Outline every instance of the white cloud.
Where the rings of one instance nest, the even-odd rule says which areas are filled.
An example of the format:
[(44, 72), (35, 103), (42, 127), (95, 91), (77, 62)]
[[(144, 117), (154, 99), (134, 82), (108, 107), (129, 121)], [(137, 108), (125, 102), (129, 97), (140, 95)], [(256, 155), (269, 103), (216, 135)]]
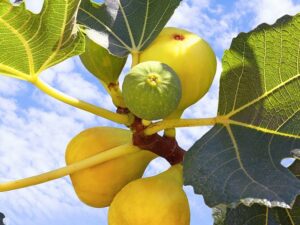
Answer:
[(0, 76), (0, 94), (4, 96), (16, 96), (23, 87), (23, 90), (26, 90), (26, 88), (24, 84), (24, 81), (17, 80), (10, 77), (2, 76)]
[[(75, 58), (74, 58), (70, 60), (66, 60), (58, 64), (51, 68), (56, 72), (59, 73), (68, 73), (73, 72), (76, 68), (75, 69), (76, 64), (75, 62)], [(76, 58), (78, 58), (77, 56)]]
[(296, 4), (291, 0), (255, 0), (247, 3), (243, 2), (251, 8), (253, 8), (254, 12), (256, 15), (254, 18), (254, 26), (255, 26), (262, 23), (267, 23), (271, 24), (275, 22), (276, 20), (284, 15), (288, 14), (293, 15), (299, 12), (300, 10), (300, 4)]
[(36, 14), (37, 14), (41, 11), (43, 4), (44, 0), (38, 0), (40, 1), (32, 0), (25, 0), (26, 8)]
[[(89, 100), (93, 102), (101, 102), (105, 103), (103, 105), (109, 106), (109, 108), (113, 108), (113, 106), (109, 98), (107, 98), (107, 95), (100, 92), (98, 87), (95, 85), (98, 83), (94, 84), (93, 84), (84, 79), (79, 73), (58, 73), (55, 79), (56, 83), (64, 93), (68, 94), (68, 95), (83, 99), (84, 100)], [(101, 85), (99, 81), (98, 86), (100, 86)]]
[(294, 15), (300, 11), (300, 4), (295, 1), (289, 0), (254, 0), (248, 1), (240, 0), (232, 1), (226, 5), (222, 1), (206, 0), (199, 1), (197, 0), (191, 0), (187, 1), (183, 1), (168, 24), (168, 26), (173, 26), (183, 28), (193, 32), (197, 34), (210, 42), (214, 49), (223, 51), (225, 49), (229, 48), (232, 39), (240, 32), (247, 32), (261, 23), (274, 23), (277, 19), (286, 14)]
[[(111, 100), (110, 96), (103, 92), (103, 88), (100, 82), (92, 76), (84, 76), (80, 73), (83, 69), (78, 57), (76, 57), (65, 61), (59, 64), (54, 67), (47, 70), (42, 73), (41, 78), (51, 85), (56, 87), (57, 89), (70, 96), (75, 97), (81, 100), (98, 105), (112, 111), (115, 110)], [(67, 106), (63, 103), (44, 94), (40, 90), (36, 90), (33, 92), (34, 98), (38, 99), (38, 101), (43, 103), (43, 107), (49, 110), (55, 108), (57, 112), (61, 115), (66, 115), (71, 114), (76, 120), (83, 121), (90, 124), (96, 120), (101, 123), (105, 125), (109, 122), (104, 119), (74, 108), (70, 106)]]
[(236, 22), (240, 20), (245, 13), (233, 4), (236, 7), (231, 11), (225, 11), (224, 6), (221, 2), (216, 3), (216, 1), (208, 0), (199, 1), (197, 0), (192, 0), (190, 1), (183, 1), (176, 11), (171, 20), (169, 21), (168, 26), (172, 26), (181, 28), (186, 29), (193, 32), (197, 34), (206, 40), (209, 41), (213, 48), (216, 50), (228, 48), (231, 41), (233, 37), (237, 34), (239, 30), (237, 29)]

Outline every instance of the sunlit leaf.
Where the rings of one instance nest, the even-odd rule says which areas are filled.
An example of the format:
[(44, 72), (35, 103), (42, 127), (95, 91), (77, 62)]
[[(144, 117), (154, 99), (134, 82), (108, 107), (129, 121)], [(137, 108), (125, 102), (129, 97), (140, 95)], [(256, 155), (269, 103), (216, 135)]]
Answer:
[(75, 55), (79, 54), (84, 51), (83, 35), (77, 30), (76, 19), (76, 14), (81, 0), (45, 0), (43, 8), (40, 14), (34, 14), (26, 10), (23, 2), (18, 6), (13, 6), (8, 0), (0, 0), (0, 48), (1, 52), (0, 57), (0, 74), (3, 74), (21, 79), (29, 80), (34, 78), (47, 68)]

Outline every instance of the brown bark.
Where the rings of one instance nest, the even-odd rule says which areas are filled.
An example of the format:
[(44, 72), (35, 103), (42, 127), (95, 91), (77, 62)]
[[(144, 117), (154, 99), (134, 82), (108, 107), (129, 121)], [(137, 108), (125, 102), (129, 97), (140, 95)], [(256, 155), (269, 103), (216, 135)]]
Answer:
[(141, 119), (137, 118), (136, 118), (134, 123), (131, 126), (131, 127), (133, 131), (133, 144), (143, 149), (151, 151), (160, 156), (164, 158), (172, 165), (174, 165), (182, 162), (185, 152), (178, 144), (178, 143), (175, 138), (163, 136), (158, 135), (160, 134), (155, 134), (148, 136), (144, 135), (144, 129), (146, 128), (142, 123)]

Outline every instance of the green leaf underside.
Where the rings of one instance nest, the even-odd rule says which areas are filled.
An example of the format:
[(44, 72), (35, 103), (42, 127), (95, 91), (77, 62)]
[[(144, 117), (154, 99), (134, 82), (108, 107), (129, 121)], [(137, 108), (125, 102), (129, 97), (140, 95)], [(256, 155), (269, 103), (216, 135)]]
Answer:
[(6, 0), (0, 0), (0, 48), (1, 52), (0, 57), (0, 74), (3, 74), (21, 79), (27, 80), (38, 75), (44, 70), (68, 58), (81, 53), (84, 51), (84, 40), (83, 35), (76, 30), (76, 13), (79, 6), (80, 0), (45, 0), (43, 8), (40, 14), (36, 15), (25, 9), (24, 2), (19, 6), (14, 6)]
[[(291, 210), (287, 209), (277, 208), (270, 209), (264, 206), (257, 205), (257, 204), (250, 207), (245, 206), (241, 205), (234, 209), (228, 209), (226, 214), (226, 218), (223, 225), (296, 225), (300, 224), (300, 197), (298, 197), (296, 201)], [(300, 178), (300, 161), (296, 161), (290, 168), (293, 173)]]
[(131, 52), (137, 52), (146, 48), (154, 39), (157, 36), (168, 21), (181, 1), (182, 0), (143, 0), (106, 0), (104, 4), (98, 5), (88, 0), (81, 3), (78, 15), (78, 22), (92, 30), (97, 31), (97, 43), (106, 48), (113, 54), (117, 56), (123, 57), (127, 55)]
[(230, 50), (226, 51), (223, 60), (223, 72), (221, 77), (219, 106), (218, 113), (219, 117), (218, 124), (196, 143), (185, 156), (184, 167), (185, 184), (193, 186), (196, 193), (203, 194), (206, 202), (211, 207), (221, 204), (235, 204), (241, 201), (246, 204), (258, 203), (271, 207), (279, 206), (286, 208), (293, 203), (300, 191), (300, 181), (287, 169), (281, 165), (281, 160), (288, 157), (292, 157), (292, 151), (300, 148), (300, 75), (299, 70), (300, 38), (300, 14), (294, 17), (286, 16), (279, 20), (272, 26), (265, 24), (248, 33), (243, 33), (233, 40)]

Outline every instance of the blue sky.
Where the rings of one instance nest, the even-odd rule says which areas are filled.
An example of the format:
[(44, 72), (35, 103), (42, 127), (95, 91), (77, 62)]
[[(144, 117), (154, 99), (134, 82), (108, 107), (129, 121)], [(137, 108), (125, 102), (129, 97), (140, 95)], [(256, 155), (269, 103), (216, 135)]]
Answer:
[[(0, 76), (0, 182), (30, 176), (51, 170), (64, 165), (64, 151), (69, 140), (78, 133), (86, 128), (96, 126), (117, 126), (110, 122), (87, 113), (67, 106), (45, 95), (31, 85), (21, 81)], [(218, 69), (215, 81), (208, 94), (198, 103), (186, 110), (184, 117), (189, 118), (209, 117), (216, 115), (218, 99), (218, 80), (221, 73), (221, 60), (224, 50), (229, 48), (231, 40), (240, 32), (246, 32), (263, 22), (272, 23), (283, 14), (294, 14), (300, 11), (300, 0), (217, 0), (183, 0), (167, 26), (174, 26), (193, 31), (208, 41), (216, 52), (218, 59)], [(94, 225), (106, 225), (107, 209), (96, 209), (85, 206), (77, 198), (71, 186), (69, 178), (65, 178), (34, 187), (0, 194), (0, 209), (7, 217), (7, 224), (16, 225), (32, 224), (37, 225), (81, 225), (85, 224)], [(45, 71), (42, 75), (43, 79), (58, 89), (71, 95), (113, 110), (113, 105), (97, 81), (82, 66), (77, 56)], [(189, 198), (192, 216), (191, 225), (212, 225), (211, 210), (205, 206), (202, 197), (194, 195), (191, 187), (185, 187), (186, 192)], [(210, 128), (208, 127), (197, 127), (199, 128), (180, 129), (178, 133), (179, 142), (186, 150)], [(161, 159), (152, 162), (146, 173), (147, 176), (156, 174), (168, 167), (167, 163)], [(40, 1), (34, 0), (27, 0), (27, 6), (32, 10), (37, 10)]]

